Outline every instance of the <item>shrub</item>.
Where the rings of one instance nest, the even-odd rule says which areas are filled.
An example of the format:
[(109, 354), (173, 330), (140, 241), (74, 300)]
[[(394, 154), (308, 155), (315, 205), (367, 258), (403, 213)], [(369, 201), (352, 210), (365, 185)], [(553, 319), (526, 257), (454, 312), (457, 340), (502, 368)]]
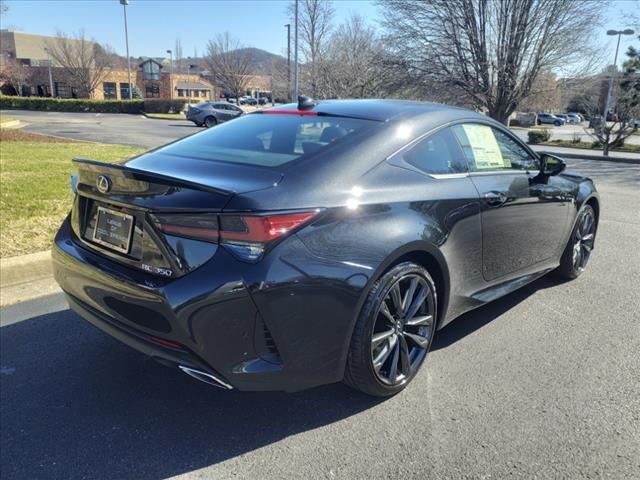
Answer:
[(63, 99), (43, 97), (26, 97), (8, 96), (0, 95), (0, 108), (5, 109), (17, 109), (70, 112), (118, 113), (139, 113), (143, 110), (144, 100), (107, 100), (85, 99)]
[(181, 100), (155, 99), (144, 99), (144, 105), (143, 110), (147, 113), (178, 113), (182, 111), (185, 105), (185, 101)]
[(548, 141), (552, 135), (548, 129), (540, 129), (538, 130), (530, 130), (528, 133), (528, 144), (536, 144)]

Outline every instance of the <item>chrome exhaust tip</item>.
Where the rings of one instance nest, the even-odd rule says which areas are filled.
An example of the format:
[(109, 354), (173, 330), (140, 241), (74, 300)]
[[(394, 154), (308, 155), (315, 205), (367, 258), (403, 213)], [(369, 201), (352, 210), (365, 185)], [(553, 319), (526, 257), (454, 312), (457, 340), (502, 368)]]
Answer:
[(190, 376), (210, 385), (229, 390), (233, 389), (233, 387), (227, 383), (216, 377), (215, 375), (188, 367), (180, 365), (177, 367), (183, 372)]

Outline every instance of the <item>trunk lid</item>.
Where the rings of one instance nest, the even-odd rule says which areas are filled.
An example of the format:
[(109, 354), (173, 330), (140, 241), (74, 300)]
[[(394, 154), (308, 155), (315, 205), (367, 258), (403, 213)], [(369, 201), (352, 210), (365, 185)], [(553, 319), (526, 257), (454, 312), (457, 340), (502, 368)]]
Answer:
[(87, 248), (123, 264), (157, 275), (167, 277), (179, 277), (202, 265), (216, 253), (218, 245), (214, 235), (210, 242), (171, 234), (161, 223), (172, 214), (190, 218), (216, 232), (218, 228), (218, 214), (235, 194), (276, 186), (283, 176), (279, 173), (242, 165), (228, 165), (210, 161), (204, 162), (187, 158), (176, 158), (152, 152), (125, 163), (112, 164), (83, 159), (74, 159), (78, 169), (76, 184), (77, 193), (72, 210), (71, 224), (78, 241)]

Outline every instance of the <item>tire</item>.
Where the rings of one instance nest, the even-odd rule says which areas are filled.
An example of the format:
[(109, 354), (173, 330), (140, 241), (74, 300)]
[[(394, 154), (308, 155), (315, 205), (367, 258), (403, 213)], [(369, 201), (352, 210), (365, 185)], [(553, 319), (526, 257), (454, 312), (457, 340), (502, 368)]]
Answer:
[(557, 126), (561, 126), (561, 122), (557, 121), (554, 121), (554, 125)]
[(557, 272), (560, 277), (571, 280), (576, 278), (583, 272), (586, 267), (594, 245), (595, 236), (597, 228), (597, 219), (594, 209), (589, 205), (584, 205), (579, 211), (575, 225), (570, 238), (564, 251)]
[(404, 389), (416, 375), (428, 354), (437, 324), (437, 299), (435, 285), (427, 270), (415, 263), (403, 262), (393, 267), (380, 277), (372, 287), (357, 319), (351, 341), (348, 355), (344, 381), (352, 388), (373, 396), (384, 397), (395, 395)]
[(210, 128), (216, 126), (217, 124), (217, 120), (216, 118), (212, 116), (209, 116), (204, 119), (204, 125), (206, 128)]
[(537, 125), (540, 125), (538, 126), (542, 125), (542, 122), (540, 120), (537, 120)]

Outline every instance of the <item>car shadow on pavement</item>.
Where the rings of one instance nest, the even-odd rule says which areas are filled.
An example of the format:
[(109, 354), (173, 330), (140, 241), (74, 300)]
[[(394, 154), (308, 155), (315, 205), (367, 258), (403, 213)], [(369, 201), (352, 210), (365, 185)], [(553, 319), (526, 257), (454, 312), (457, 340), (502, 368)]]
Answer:
[(352, 390), (340, 383), (293, 394), (269, 392), (249, 393), (219, 390), (154, 362), (105, 335), (66, 309), (1, 328), (0, 411), (0, 468), (3, 478), (67, 478), (158, 479), (189, 472), (221, 462), (293, 435), (332, 423), (370, 408), (381, 402)]
[(431, 349), (433, 351), (447, 347), (465, 337), (473, 333), (497, 318), (539, 290), (554, 287), (566, 282), (567, 281), (552, 274), (548, 274), (517, 290), (497, 300), (462, 315), (451, 322), (440, 330), (436, 332)]

